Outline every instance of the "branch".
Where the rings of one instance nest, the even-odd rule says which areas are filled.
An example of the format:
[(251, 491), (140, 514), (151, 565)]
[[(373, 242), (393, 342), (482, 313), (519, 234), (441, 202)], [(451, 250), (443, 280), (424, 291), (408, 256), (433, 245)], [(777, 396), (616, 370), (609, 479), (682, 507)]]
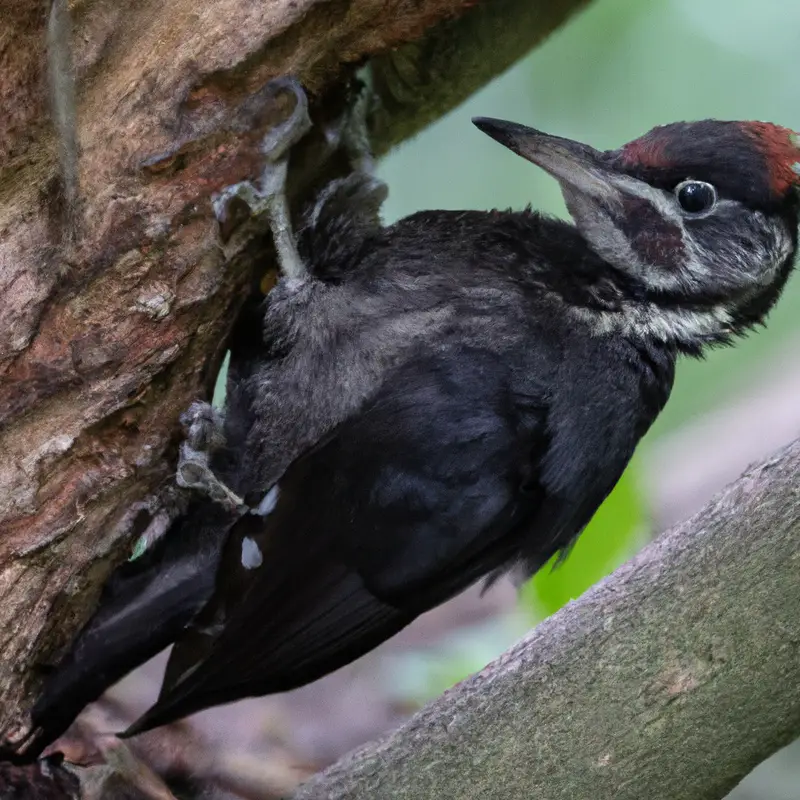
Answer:
[(589, 0), (550, 0), (546, 3), (527, 0), (488, 0), (477, 5), (470, 13), (441, 22), (422, 38), (372, 60), (375, 89), (381, 102), (372, 124), (372, 141), (377, 153), (382, 154), (448, 112), (496, 76), (503, 72), (543, 40), (572, 14), (587, 5)]
[(488, 800), (562, 800), (566, 798), (692, 800), (719, 800), (764, 759), (800, 734), (800, 439), (736, 481), (693, 518), (658, 538), (634, 559), (539, 626), (521, 642), (481, 672), (448, 691), (387, 738), (354, 752), (300, 788), (292, 800), (432, 800), (445, 797)]

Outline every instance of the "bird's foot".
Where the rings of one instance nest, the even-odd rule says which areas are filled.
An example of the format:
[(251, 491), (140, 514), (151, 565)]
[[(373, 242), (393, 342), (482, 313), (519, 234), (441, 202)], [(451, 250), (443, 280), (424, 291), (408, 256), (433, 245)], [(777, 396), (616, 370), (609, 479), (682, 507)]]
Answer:
[(216, 477), (210, 468), (210, 456), (224, 444), (223, 423), (222, 415), (208, 403), (196, 402), (181, 416), (181, 421), (187, 431), (187, 439), (181, 444), (175, 482), (181, 487), (205, 493), (214, 501), (232, 511), (245, 511), (247, 507), (243, 500)]
[(343, 148), (354, 172), (371, 174), (374, 170), (374, 161), (368, 131), (368, 120), (370, 105), (373, 95), (369, 85), (358, 78), (351, 83), (352, 100), (343, 114), (325, 128), (325, 134), (332, 149)]
[(195, 401), (179, 418), (186, 431), (186, 442), (191, 449), (211, 455), (225, 445), (224, 418), (221, 412), (207, 402)]
[(277, 91), (291, 91), (295, 97), (295, 106), (290, 116), (282, 123), (271, 130), (262, 140), (262, 149), (266, 162), (259, 182), (245, 181), (227, 187), (212, 198), (213, 209), (221, 227), (226, 227), (233, 206), (245, 204), (251, 216), (266, 216), (272, 233), (281, 270), (286, 278), (302, 280), (307, 277), (307, 269), (297, 250), (292, 229), (289, 206), (286, 194), (286, 183), (290, 150), (311, 128), (306, 95), (300, 84), (293, 78), (283, 77), (271, 82), (270, 86)]
[(345, 115), (345, 124), (343, 132), (343, 143), (353, 170), (357, 172), (373, 174), (375, 166), (375, 162), (369, 137), (368, 122), (370, 106), (373, 96), (371, 88), (366, 84), (362, 83), (358, 88), (356, 97)]
[(183, 442), (180, 451), (176, 480), (179, 486), (206, 494), (215, 502), (232, 511), (244, 511), (248, 508), (244, 501), (216, 477), (210, 468), (208, 462), (208, 454), (192, 450), (187, 444)]
[(349, 238), (364, 237), (381, 229), (381, 207), (388, 193), (388, 185), (373, 174), (374, 162), (369, 139), (367, 122), (372, 94), (369, 86), (362, 81), (354, 80), (350, 90), (350, 101), (345, 111), (324, 129), (331, 150), (341, 150), (346, 154), (352, 170), (349, 174), (331, 181), (317, 193), (313, 204), (304, 212), (300, 236), (307, 236), (309, 230), (316, 231), (311, 244), (306, 246), (313, 250), (322, 249), (330, 255), (332, 238), (340, 236), (341, 220), (348, 220)]

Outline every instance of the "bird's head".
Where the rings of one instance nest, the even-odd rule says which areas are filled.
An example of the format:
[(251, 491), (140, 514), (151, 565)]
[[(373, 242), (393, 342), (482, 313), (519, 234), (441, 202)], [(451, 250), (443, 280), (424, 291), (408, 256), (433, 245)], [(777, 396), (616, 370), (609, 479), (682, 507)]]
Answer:
[(585, 144), (546, 134), (511, 122), (476, 117), (475, 126), (516, 153), (546, 170), (559, 181), (569, 211), (588, 245), (608, 263), (630, 276), (655, 310), (671, 309), (659, 328), (698, 340), (685, 345), (725, 340), (762, 321), (778, 297), (792, 267), (797, 241), (800, 175), (800, 137), (788, 129), (761, 122), (708, 121), (662, 125), (616, 150), (600, 152)]

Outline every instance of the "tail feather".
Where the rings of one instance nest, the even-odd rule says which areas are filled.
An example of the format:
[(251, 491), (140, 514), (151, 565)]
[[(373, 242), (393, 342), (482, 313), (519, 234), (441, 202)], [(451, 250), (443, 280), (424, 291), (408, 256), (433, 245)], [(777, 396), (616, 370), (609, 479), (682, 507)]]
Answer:
[[(305, 603), (310, 598), (287, 597), (282, 604), (278, 598), (259, 598), (258, 607), (274, 609), (273, 613), (256, 627), (249, 615), (226, 628), (219, 641), (204, 660), (195, 662), (180, 680), (165, 688), (157, 703), (121, 735), (128, 737), (168, 723), (207, 707), (233, 701), (246, 696), (258, 696), (291, 690), (317, 679), (353, 661), (405, 627), (415, 616), (382, 602), (369, 592), (358, 575), (343, 568), (330, 576), (333, 580), (317, 595), (318, 581), (309, 581), (307, 591), (314, 593), (313, 602)], [(173, 651), (173, 657), (180, 657), (181, 648), (192, 649), (191, 634), (180, 642)], [(249, 637), (243, 636), (241, 628), (249, 623), (252, 633)], [(185, 653), (184, 664), (192, 664), (191, 655)]]
[(170, 645), (182, 632), (212, 595), (222, 536), (231, 522), (228, 513), (210, 508), (203, 511), (205, 525), (192, 524), (197, 515), (182, 520), (148, 553), (139, 560), (123, 564), (112, 576), (103, 593), (97, 610), (76, 638), (66, 655), (47, 678), (31, 713), (34, 734), (25, 747), (26, 756), (35, 757), (46, 747), (65, 732), (85, 706), (95, 701), (111, 686), (132, 670)]

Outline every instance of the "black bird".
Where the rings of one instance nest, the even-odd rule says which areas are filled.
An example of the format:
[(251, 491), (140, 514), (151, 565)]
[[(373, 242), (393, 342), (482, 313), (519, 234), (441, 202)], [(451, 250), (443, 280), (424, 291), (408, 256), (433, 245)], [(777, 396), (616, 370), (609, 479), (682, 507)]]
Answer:
[(795, 133), (766, 123), (709, 121), (664, 125), (617, 150), (604, 152), (510, 122), (478, 118), (477, 128), (557, 178), (575, 225), (532, 212), (424, 211), (383, 228), (377, 217), (384, 190), (372, 177), (357, 173), (331, 184), (304, 216), (297, 243), (308, 272), (285, 275), (269, 295), (254, 328), (239, 328), (225, 422), (226, 446), (211, 463), (217, 475), (254, 510), (237, 516), (202, 498), (152, 555), (118, 573), (97, 613), (49, 681), (31, 716), (39, 735), (28, 752), (36, 753), (114, 680), (175, 640), (159, 701), (125, 733), (131, 735), (217, 704), (287, 690), (318, 678), (366, 653), (423, 613), (474, 583), (514, 569), (530, 576), (555, 553), (565, 553), (614, 486), (641, 439), (669, 398), (677, 355), (697, 356), (763, 322), (789, 277), (797, 245), (799, 148)]

